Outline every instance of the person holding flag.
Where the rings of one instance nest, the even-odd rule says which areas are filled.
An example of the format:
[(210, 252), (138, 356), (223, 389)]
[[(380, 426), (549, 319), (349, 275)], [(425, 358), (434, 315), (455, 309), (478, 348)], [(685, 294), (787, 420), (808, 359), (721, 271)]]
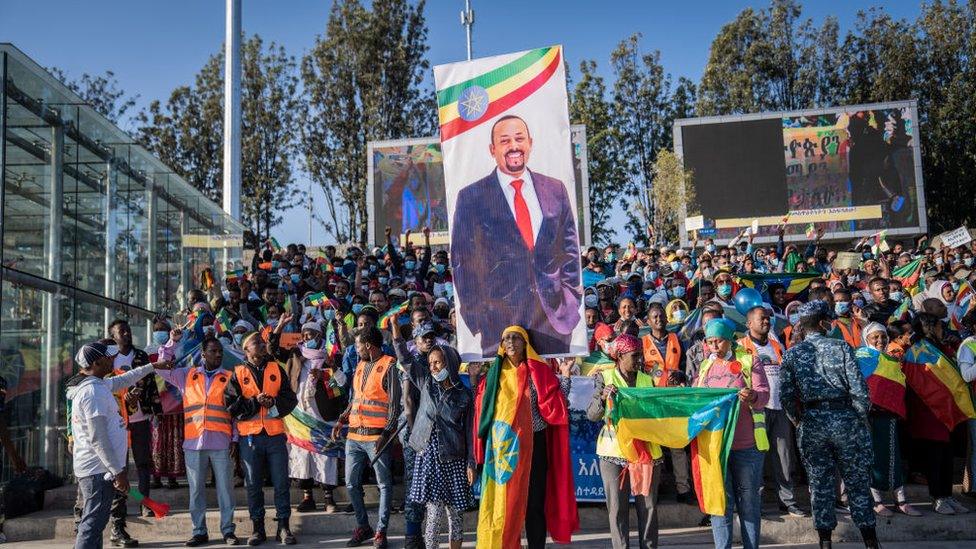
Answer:
[(784, 353), (781, 371), (781, 403), (789, 418), (798, 425), (798, 446), (809, 478), (814, 521), (819, 536), (821, 548), (831, 548), (831, 534), (837, 523), (834, 505), (836, 495), (835, 468), (840, 470), (849, 500), (852, 520), (860, 530), (866, 547), (877, 548), (876, 519), (872, 509), (870, 489), (870, 474), (873, 455), (867, 417), (870, 405), (869, 391), (851, 348), (846, 342), (825, 336), (830, 327), (830, 312), (825, 301), (815, 300), (801, 306), (799, 330), (805, 335), (803, 339)]
[(239, 541), (235, 534), (233, 516), (235, 505), (230, 454), (230, 448), (233, 432), (231, 415), (226, 406), (225, 389), (231, 374), (222, 367), (224, 349), (222, 343), (212, 336), (205, 336), (200, 346), (200, 360), (185, 367), (166, 371), (157, 371), (157, 375), (176, 388), (182, 394), (184, 435), (183, 445), (190, 495), (190, 512), (193, 529), (191, 537), (185, 542), (185, 546), (194, 547), (206, 544), (209, 540), (206, 523), (206, 510), (207, 506), (205, 486), (208, 464), (213, 469), (220, 513), (220, 530), (226, 545), (237, 545)]
[(705, 343), (710, 354), (703, 362), (695, 381), (695, 387), (739, 388), (738, 398), (743, 409), (739, 412), (728, 462), (729, 470), (725, 477), (726, 507), (724, 515), (711, 515), (711, 524), (716, 549), (731, 549), (733, 525), (732, 518), (733, 501), (739, 517), (743, 547), (747, 549), (757, 549), (760, 539), (762, 472), (765, 454), (769, 447), (763, 411), (769, 399), (770, 390), (762, 364), (754, 364), (752, 354), (740, 347), (734, 348), (734, 327), (730, 320), (723, 318), (710, 320), (705, 329)]
[[(622, 479), (630, 464), (620, 448), (615, 429), (611, 422), (607, 421), (608, 412), (607, 403), (620, 387), (655, 387), (654, 378), (644, 371), (643, 354), (640, 340), (628, 334), (622, 334), (616, 338), (613, 347), (614, 367), (600, 370), (592, 375), (594, 382), (593, 397), (587, 409), (587, 418), (591, 421), (605, 423), (598, 436), (596, 450), (600, 458), (599, 465), (606, 497), (611, 541), (614, 549), (624, 549), (629, 547), (630, 521), (629, 502), (632, 494), (641, 491), (633, 475), (627, 481)], [(635, 494), (634, 498), (638, 523), (637, 527), (639, 548), (657, 547), (659, 530), (656, 506), (660, 482), (660, 470), (663, 463), (661, 447), (648, 443), (639, 443), (645, 445), (645, 450), (653, 459), (650, 486), (647, 494)]]
[[(346, 401), (340, 389), (345, 383), (344, 375), (336, 366), (339, 357), (335, 331), (330, 331), (331, 341), (326, 338), (321, 324), (316, 321), (305, 322), (301, 329), (301, 343), (289, 349), (281, 347), (281, 333), (284, 326), (291, 322), (293, 315), (286, 313), (280, 317), (275, 329), (269, 334), (268, 348), (271, 356), (284, 365), (293, 390), (297, 397), (296, 411), (322, 421), (334, 422), (346, 406)], [(335, 511), (333, 488), (338, 485), (338, 457), (313, 451), (307, 447), (294, 443), (288, 445), (289, 463), (289, 477), (299, 481), (299, 486), (303, 491), (303, 498), (295, 510), (301, 513), (313, 511), (317, 508), (312, 491), (316, 482), (324, 486), (324, 506), (327, 511)]]
[(561, 364), (561, 375), (557, 376), (550, 367), (535, 351), (524, 328), (512, 325), (503, 331), (496, 357), (477, 387), (475, 403), (475, 424), (479, 441), (474, 445), (477, 463), (484, 465), (481, 475), (482, 487), (478, 528), (478, 546), (495, 549), (520, 546), (521, 532), (524, 524), (529, 549), (542, 549), (545, 545), (547, 529), (555, 543), (570, 543), (572, 534), (579, 526), (569, 449), (568, 430), (569, 416), (567, 398), (570, 388), (569, 363)]

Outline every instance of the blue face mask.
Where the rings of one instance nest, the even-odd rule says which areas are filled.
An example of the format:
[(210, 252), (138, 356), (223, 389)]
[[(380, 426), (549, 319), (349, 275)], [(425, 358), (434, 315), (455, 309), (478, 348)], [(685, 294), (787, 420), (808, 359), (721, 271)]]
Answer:
[(657, 280), (660, 274), (656, 271), (649, 271), (646, 276), (646, 280), (650, 282), (653, 282)]
[(673, 316), (674, 322), (684, 322), (686, 315), (685, 311), (682, 309), (678, 309), (674, 311)]
[(320, 342), (316, 339), (311, 339), (313, 340), (306, 341), (304, 344), (305, 348), (314, 350), (319, 348)]
[(684, 297), (686, 293), (686, 288), (680, 285), (673, 288), (672, 287), (672, 292), (675, 298), (679, 298), (680, 299)]
[(724, 298), (731, 296), (732, 292), (732, 284), (721, 284), (717, 286), (716, 290), (719, 296), (721, 296)]
[(711, 254), (714, 254), (716, 247), (714, 244), (710, 244), (706, 246), (706, 250)]
[(412, 270), (416, 268), (416, 261), (412, 260), (409, 260), (405, 261), (405, 268), (408, 270)]
[(233, 334), (233, 343), (239, 347), (242, 345), (243, 337), (244, 339), (244, 334), (237, 333)]
[(597, 307), (598, 303), (598, 297), (593, 294), (587, 294), (584, 298), (585, 305), (588, 307)]
[(153, 331), (153, 341), (158, 345), (163, 345), (168, 342), (169, 338), (169, 332), (164, 330), (159, 331)]
[(442, 368), (442, 369), (435, 373), (433, 375), (434, 380), (438, 382), (443, 382), (448, 378), (449, 374), (446, 368)]
[(361, 312), (364, 306), (363, 304), (357, 303), (352, 305), (352, 312), (357, 315)]
[(385, 285), (388, 284), (389, 280), (389, 278), (387, 277), (379, 277), (378, 280), (381, 285)]
[(794, 325), (798, 323), (800, 319), (799, 314), (794, 313), (789, 315), (789, 322)]
[(328, 321), (330, 321), (334, 319), (335, 315), (335, 310), (333, 309), (326, 309), (323, 313), (324, 318)]
[(369, 272), (372, 273), (376, 272), (377, 270), (377, 265), (373, 264), (370, 264), (369, 267)]
[(453, 298), (454, 294), (454, 290), (453, 283), (449, 282), (448, 282), (444, 284), (445, 295), (449, 298)]
[(899, 291), (894, 291), (889, 294), (889, 299), (898, 303), (901, 303), (904, 298), (904, 296), (903, 292)]
[(673, 271), (679, 271), (681, 267), (681, 263), (676, 261), (674, 261), (670, 263), (670, 265)]
[(842, 316), (847, 314), (850, 310), (850, 302), (839, 301), (835, 303), (835, 313)]
[(435, 264), (435, 269), (438, 274), (443, 274), (446, 270), (446, 266), (445, 264), (437, 263), (439, 264)]
[(290, 276), (292, 283), (296, 284), (300, 282), (301, 278), (301, 277), (298, 273), (294, 273), (290, 275)]

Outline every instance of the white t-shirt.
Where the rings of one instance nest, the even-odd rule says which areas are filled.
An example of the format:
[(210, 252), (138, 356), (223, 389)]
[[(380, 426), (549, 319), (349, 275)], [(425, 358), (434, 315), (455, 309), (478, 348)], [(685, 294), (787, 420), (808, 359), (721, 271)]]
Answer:
[(780, 379), (781, 359), (778, 357), (770, 339), (764, 347), (754, 342), (756, 349), (756, 361), (763, 366), (767, 379), (769, 387), (769, 399), (767, 403), (766, 408), (778, 410), (782, 409), (780, 398), (780, 387), (781, 383)]
[[(111, 391), (109, 381), (102, 379), (90, 377), (79, 385), (69, 389), (68, 396), (72, 401), (72, 432), (74, 440), (73, 451), (73, 466), (75, 477), (80, 478), (110, 472), (114, 475), (125, 467), (127, 452), (127, 430), (116, 400)], [(111, 459), (111, 464), (104, 464), (92, 447), (93, 421), (97, 417), (106, 417), (108, 426), (107, 441), (101, 441), (108, 444)]]
[[(120, 353), (114, 358), (114, 369), (128, 371), (132, 368), (135, 355), (135, 349), (133, 348), (127, 356)], [(129, 424), (136, 423), (147, 420), (148, 418), (142, 411), (140, 406), (136, 405), (136, 411), (129, 415)]]

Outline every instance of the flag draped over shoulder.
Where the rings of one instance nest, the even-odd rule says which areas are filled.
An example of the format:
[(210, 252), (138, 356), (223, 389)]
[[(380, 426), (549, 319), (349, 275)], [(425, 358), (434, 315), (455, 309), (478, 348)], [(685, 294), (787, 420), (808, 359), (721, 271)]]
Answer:
[(764, 301), (772, 304), (768, 289), (770, 285), (779, 283), (786, 288), (786, 301), (795, 300), (806, 301), (808, 288), (812, 280), (822, 277), (817, 273), (790, 273), (751, 274), (745, 274), (739, 275), (740, 284), (744, 287), (753, 288), (760, 292)]
[(963, 421), (976, 418), (971, 396), (967, 386), (960, 374), (955, 363), (947, 357), (932, 343), (923, 339), (914, 344), (905, 354), (903, 370), (909, 387), (914, 391), (929, 408), (938, 420), (950, 431)]
[[(545, 507), (546, 525), (550, 536), (558, 543), (570, 543), (572, 532), (579, 528), (573, 477), (570, 467), (569, 430), (569, 411), (551, 367), (527, 344), (525, 365), (515, 366), (502, 357), (502, 349), (479, 385), (476, 396), (474, 425), (478, 439), (475, 443), (475, 456), (477, 461), (484, 464), (481, 480), (482, 487), (477, 534), (479, 548), (502, 549), (519, 546), (526, 513), (534, 438), (529, 383), (536, 389), (539, 414), (547, 422), (546, 439), (548, 458)], [(528, 342), (528, 334), (520, 327), (509, 327), (504, 333), (517, 332)]]
[(870, 399), (873, 404), (890, 412), (897, 414), (902, 418), (906, 417), (905, 395), (906, 391), (906, 377), (902, 370), (900, 360), (870, 347), (859, 347), (856, 351), (856, 359), (869, 390)]
[(919, 258), (901, 267), (896, 267), (891, 273), (891, 277), (896, 280), (900, 281), (905, 289), (910, 289), (918, 284), (921, 274), (922, 258)]
[(701, 512), (713, 515), (724, 515), (726, 508), (725, 480), (727, 460), (730, 452), (739, 409), (737, 389), (676, 387), (672, 388), (619, 388), (610, 405), (610, 420), (615, 426), (619, 445), (626, 458), (636, 462), (638, 455), (634, 442), (640, 440), (671, 448), (682, 448), (690, 443), (692, 447), (692, 469)]
[(950, 318), (953, 329), (959, 331), (963, 328), (962, 323), (962, 318), (973, 308), (976, 292), (968, 281), (963, 281), (960, 286), (951, 311)]

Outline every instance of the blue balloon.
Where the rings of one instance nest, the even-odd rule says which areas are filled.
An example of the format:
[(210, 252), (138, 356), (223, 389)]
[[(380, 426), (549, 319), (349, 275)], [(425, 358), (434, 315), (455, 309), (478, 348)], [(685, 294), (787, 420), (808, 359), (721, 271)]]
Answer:
[(763, 300), (760, 292), (753, 288), (742, 288), (737, 292), (733, 298), (736, 310), (741, 314), (745, 316), (748, 312), (750, 310), (757, 307), (763, 307)]

